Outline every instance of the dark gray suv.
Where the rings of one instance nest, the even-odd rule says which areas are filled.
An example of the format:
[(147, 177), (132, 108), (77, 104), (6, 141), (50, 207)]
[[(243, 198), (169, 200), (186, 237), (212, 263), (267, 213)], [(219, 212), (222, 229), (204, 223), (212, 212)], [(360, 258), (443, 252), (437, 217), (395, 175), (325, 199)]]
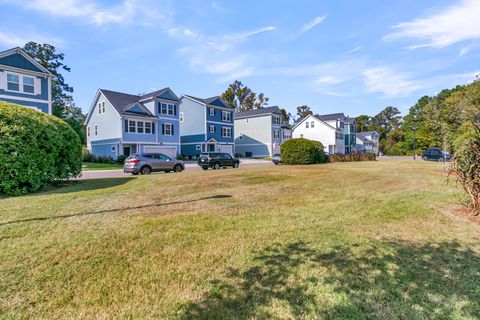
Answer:
[(171, 172), (169, 171), (179, 172), (183, 171), (185, 167), (183, 161), (172, 159), (166, 155), (159, 153), (145, 153), (143, 154), (135, 154), (131, 155), (125, 160), (124, 169), (124, 173), (130, 173), (134, 175), (141, 174), (150, 174), (151, 172), (158, 171)]

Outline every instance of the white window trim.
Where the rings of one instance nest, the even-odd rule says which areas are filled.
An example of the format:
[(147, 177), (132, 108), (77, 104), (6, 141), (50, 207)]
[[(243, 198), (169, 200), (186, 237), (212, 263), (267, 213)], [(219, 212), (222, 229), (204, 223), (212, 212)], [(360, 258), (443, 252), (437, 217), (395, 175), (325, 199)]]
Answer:
[(112, 146), (111, 148), (111, 152), (116, 152), (116, 146)]
[(215, 126), (214, 125), (210, 125), (209, 130), (210, 133), (215, 133)]
[(215, 114), (215, 109), (210, 107), (209, 110), (209, 112), (210, 116), (214, 116)]
[[(231, 127), (222, 127), (222, 137), (224, 137), (231, 138), (232, 136)], [(228, 135), (226, 134), (228, 131)]]
[(305, 122), (305, 128), (309, 128), (309, 122), (307, 122), (309, 121)]
[(222, 121), (225, 122), (231, 122), (231, 113), (228, 111), (222, 111)]
[(98, 126), (96, 123), (94, 126), (94, 135), (97, 136), (98, 136)]
[[(141, 134), (154, 135), (153, 131), (153, 127), (155, 124), (155, 122), (149, 121), (134, 120), (126, 118), (128, 119), (126, 119), (128, 122), (128, 132), (124, 132), (130, 134)], [(139, 133), (138, 130), (138, 124), (139, 122), (143, 123), (143, 132)], [(130, 122), (134, 122), (135, 123), (134, 128), (135, 126), (135, 132), (132, 132), (130, 128), (134, 126), (130, 126)], [(148, 133), (144, 130), (146, 130), (146, 123), (150, 123), (150, 132)]]
[(179, 115), (179, 119), (180, 123), (183, 123), (184, 121), (184, 112), (180, 112)]
[[(165, 123), (164, 126), (164, 135), (167, 136), (173, 136), (172, 129), (170, 129), (174, 126), (173, 125), (172, 123)], [(169, 128), (170, 132), (171, 133), (167, 134), (167, 126), (171, 127)]]
[[(36, 92), (35, 87), (36, 89), (36, 80), (35, 82), (36, 77), (34, 76), (21, 74), (19, 73), (9, 71), (5, 71), (5, 91), (8, 92), (20, 93), (28, 95), (36, 96), (38, 94), (34, 93)], [(14, 90), (9, 90), (8, 87), (8, 74), (10, 74), (18, 76), (19, 80), (18, 85), (19, 85), (19, 89), (18, 91)], [(34, 88), (33, 93), (27, 92), (24, 91), (23, 84), (23, 79), (24, 77), (33, 78), (34, 80), (33, 88)]]
[(89, 125), (87, 128), (87, 137), (90, 137), (91, 131), (91, 129)]
[(196, 145), (196, 150), (199, 151), (201, 150), (201, 145), (199, 144)]

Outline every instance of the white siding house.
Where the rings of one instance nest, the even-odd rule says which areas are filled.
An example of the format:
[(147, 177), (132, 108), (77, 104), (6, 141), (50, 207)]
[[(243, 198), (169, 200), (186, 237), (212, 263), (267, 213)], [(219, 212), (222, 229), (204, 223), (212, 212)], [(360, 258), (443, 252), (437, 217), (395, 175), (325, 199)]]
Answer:
[(318, 141), (323, 144), (325, 152), (341, 154), (345, 154), (344, 141), (344, 135), (342, 130), (326, 122), (319, 119), (313, 115), (309, 115), (297, 123), (293, 128), (292, 137), (295, 138), (305, 138), (311, 140)]

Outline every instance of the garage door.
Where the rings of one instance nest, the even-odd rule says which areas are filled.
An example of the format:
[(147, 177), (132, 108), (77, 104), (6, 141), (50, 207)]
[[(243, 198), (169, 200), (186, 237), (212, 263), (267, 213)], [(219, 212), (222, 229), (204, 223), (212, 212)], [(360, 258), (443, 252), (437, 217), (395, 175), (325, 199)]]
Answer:
[(230, 153), (228, 154), (233, 155), (233, 145), (218, 145), (218, 152), (225, 153)]
[(173, 146), (144, 146), (144, 153), (162, 153), (172, 158), (176, 158), (177, 152), (177, 147)]

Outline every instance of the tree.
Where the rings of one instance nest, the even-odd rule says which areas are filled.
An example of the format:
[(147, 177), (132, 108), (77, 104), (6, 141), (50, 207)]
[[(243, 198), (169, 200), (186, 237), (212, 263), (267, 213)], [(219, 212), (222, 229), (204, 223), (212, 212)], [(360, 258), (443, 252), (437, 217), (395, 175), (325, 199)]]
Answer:
[(309, 115), (312, 115), (313, 113), (310, 108), (306, 105), (301, 105), (296, 107), (297, 111), (298, 120), (300, 120), (304, 118)]
[(268, 105), (269, 98), (262, 93), (256, 94), (251, 89), (244, 85), (241, 81), (235, 80), (227, 89), (221, 96), (226, 103), (229, 108), (233, 109), (237, 112), (241, 112), (250, 110), (263, 108), (264, 106)]
[(287, 123), (285, 124), (289, 124), (290, 122), (291, 117), (292, 117), (291, 113), (287, 112), (286, 109), (282, 108), (280, 108), (281, 118), (282, 122)]
[(355, 121), (356, 125), (356, 131), (358, 132), (362, 132), (371, 131), (371, 127), (372, 117), (371, 117), (367, 115), (361, 115), (357, 117), (356, 117)]
[(81, 139), (82, 143), (85, 143), (85, 131), (83, 126), (83, 122), (85, 117), (79, 108), (74, 105), (72, 94), (75, 89), (67, 84), (61, 72), (65, 71), (70, 73), (71, 69), (63, 63), (64, 57), (64, 53), (58, 53), (55, 47), (49, 44), (40, 44), (33, 42), (29, 42), (24, 46), (23, 50), (39, 63), (53, 74), (51, 89), (52, 91), (52, 114), (64, 120), (72, 126)]

